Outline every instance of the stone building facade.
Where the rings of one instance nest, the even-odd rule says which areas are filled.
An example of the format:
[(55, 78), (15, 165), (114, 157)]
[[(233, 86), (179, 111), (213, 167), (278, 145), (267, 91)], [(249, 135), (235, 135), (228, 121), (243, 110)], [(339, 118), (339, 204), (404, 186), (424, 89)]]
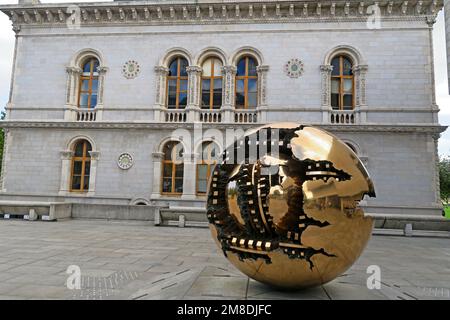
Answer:
[[(79, 7), (66, 4), (44, 4), (22, 1), (17, 5), (3, 5), (0, 10), (11, 18), (16, 37), (11, 91), (6, 120), (1, 123), (6, 132), (0, 200), (122, 205), (144, 204), (157, 207), (189, 208), (205, 206), (204, 188), (209, 168), (205, 159), (223, 149), (220, 136), (272, 122), (289, 121), (318, 126), (339, 136), (353, 148), (367, 166), (376, 187), (377, 198), (366, 200), (363, 204), (368, 212), (379, 213), (440, 215), (437, 141), (444, 128), (439, 125), (435, 95), (432, 29), (442, 1), (328, 1), (218, 1), (153, 1), (86, 2)], [(179, 151), (184, 153), (182, 164), (167, 161), (167, 154)]]

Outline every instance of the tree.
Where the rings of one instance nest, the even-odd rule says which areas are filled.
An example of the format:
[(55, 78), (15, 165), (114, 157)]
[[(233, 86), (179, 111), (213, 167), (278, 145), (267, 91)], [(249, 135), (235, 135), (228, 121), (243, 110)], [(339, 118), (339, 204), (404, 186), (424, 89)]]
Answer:
[(440, 189), (440, 194), (441, 198), (445, 204), (447, 204), (449, 200), (450, 196), (450, 158), (448, 157), (444, 157), (439, 160), (439, 167)]

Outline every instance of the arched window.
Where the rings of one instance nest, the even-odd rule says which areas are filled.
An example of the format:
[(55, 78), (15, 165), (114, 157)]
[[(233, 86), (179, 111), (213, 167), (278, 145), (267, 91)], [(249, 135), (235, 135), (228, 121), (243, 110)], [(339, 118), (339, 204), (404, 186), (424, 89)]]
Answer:
[(184, 165), (182, 160), (184, 152), (183, 147), (181, 143), (174, 141), (172, 141), (165, 144), (163, 148), (163, 152), (164, 156), (163, 161), (162, 186), (162, 193), (175, 194), (181, 194), (183, 191), (183, 181)]
[(216, 58), (209, 58), (203, 63), (202, 68), (202, 109), (217, 109), (221, 107), (222, 103), (222, 77), (221, 70), (222, 64), (220, 60)]
[(249, 56), (245, 56), (239, 60), (237, 65), (236, 84), (236, 108), (256, 108), (257, 104), (258, 83), (257, 68), (257, 64), (256, 60)]
[(331, 75), (331, 105), (333, 109), (338, 110), (352, 110), (354, 107), (354, 86), (353, 65), (351, 61), (346, 55), (340, 55), (333, 58), (331, 62), (332, 67), (333, 67)]
[(217, 162), (217, 157), (219, 156), (219, 152), (217, 144), (213, 142), (203, 142), (201, 150), (201, 157), (199, 162), (197, 165), (197, 181), (196, 185), (197, 185), (196, 189), (197, 194), (202, 195), (206, 194), (208, 185), (212, 170), (213, 170), (214, 166)]
[(97, 105), (99, 75), (98, 71), (99, 63), (98, 59), (94, 58), (88, 58), (85, 62), (82, 67), (83, 70), (80, 76), (79, 86), (78, 107), (92, 109)]
[(90, 173), (91, 165), (91, 157), (89, 151), (92, 151), (92, 147), (90, 143), (86, 140), (80, 140), (75, 144), (74, 149), (74, 154), (72, 158), (72, 162), (70, 190), (77, 192), (85, 192), (89, 190)]
[(167, 79), (167, 107), (170, 109), (182, 109), (186, 107), (187, 103), (187, 97), (188, 77), (186, 67), (188, 66), (188, 62), (185, 58), (181, 57), (177, 57), (170, 63), (169, 68), (169, 73)]

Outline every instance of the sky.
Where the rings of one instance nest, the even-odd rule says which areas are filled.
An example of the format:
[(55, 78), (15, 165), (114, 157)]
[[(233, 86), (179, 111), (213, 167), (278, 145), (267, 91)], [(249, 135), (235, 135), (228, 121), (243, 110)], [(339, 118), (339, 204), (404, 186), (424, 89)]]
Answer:
[[(439, 117), (439, 121), (441, 125), (450, 125), (450, 97), (448, 87), (448, 83), (446, 67), (445, 34), (444, 18), (443, 11), (441, 11), (438, 16), (437, 22), (434, 26), (433, 36), (434, 46), (436, 94), (437, 103), (440, 108)], [(10, 82), (14, 47), (14, 34), (8, 17), (0, 12), (0, 109), (4, 108), (8, 102)], [(450, 128), (443, 133), (439, 141), (439, 154), (442, 156), (450, 156)], [(91, 0), (44, 0), (43, 3), (95, 2)], [(17, 3), (17, 0), (0, 0), (0, 4), (10, 4)]]

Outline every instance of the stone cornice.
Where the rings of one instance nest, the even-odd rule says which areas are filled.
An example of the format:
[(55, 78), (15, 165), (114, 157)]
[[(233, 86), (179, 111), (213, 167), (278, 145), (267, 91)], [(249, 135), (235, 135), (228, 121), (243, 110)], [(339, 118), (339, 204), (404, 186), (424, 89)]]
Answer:
[[(194, 123), (175, 123), (153, 122), (142, 122), (138, 123), (132, 122), (77, 122), (55, 121), (0, 121), (0, 127), (9, 129), (14, 128), (45, 128), (76, 129), (145, 129), (149, 130), (160, 129), (176, 129), (181, 128), (190, 129), (194, 129)], [(445, 132), (447, 126), (436, 125), (432, 124), (396, 125), (371, 124), (359, 125), (343, 125), (321, 124), (304, 124), (307, 125), (316, 126), (332, 132), (370, 132), (415, 133), (429, 133), (433, 134)], [(221, 123), (202, 123), (203, 128), (215, 128), (219, 129), (236, 128), (241, 128), (248, 129), (254, 127), (262, 126), (264, 123), (256, 124), (245, 124), (241, 123), (237, 124)]]
[[(374, 2), (357, 0), (315, 1), (310, 0), (298, 1), (218, 1), (212, 0), (208, 2), (180, 1), (146, 1), (79, 3), (79, 21), (82, 26), (111, 26), (123, 24), (138, 25), (198, 24), (228, 24), (251, 23), (281, 23), (358, 21), (365, 22), (372, 13), (367, 7), (378, 3), (383, 20), (423, 21), (428, 23), (432, 22), (443, 5), (443, 0), (423, 0), (403, 1), (399, 0)], [(0, 10), (12, 19), (14, 31), (20, 32), (21, 26), (40, 27), (38, 26), (66, 27), (66, 21), (73, 18), (73, 11), (67, 7), (72, 4), (27, 4), (25, 5), (1, 5)]]

